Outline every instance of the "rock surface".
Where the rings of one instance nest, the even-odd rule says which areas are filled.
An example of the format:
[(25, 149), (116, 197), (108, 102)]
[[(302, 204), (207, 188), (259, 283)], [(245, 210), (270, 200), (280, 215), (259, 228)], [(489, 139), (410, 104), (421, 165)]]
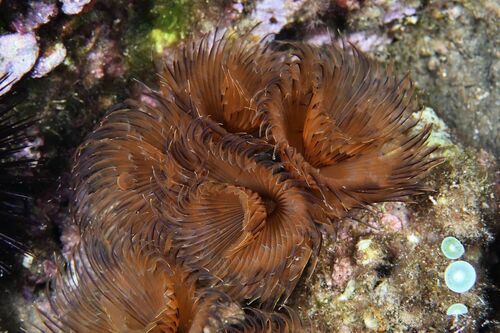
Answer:
[(426, 102), (433, 107), (463, 141), (478, 147), (484, 147), (500, 157), (500, 83), (500, 27), (498, 23), (500, 16), (500, 7), (496, 1), (459, 1), (431, 7), (423, 11), (418, 29), (411, 31), (389, 51), (402, 66), (408, 64), (414, 74), (415, 84), (427, 94)]
[[(298, 39), (320, 44), (348, 41), (384, 64), (393, 63), (395, 73), (401, 76), (410, 71), (422, 102), (421, 122), (434, 123), (432, 142), (441, 146), (446, 161), (432, 173), (427, 182), (436, 191), (406, 203), (387, 203), (375, 206), (372, 212), (358, 211), (338, 223), (333, 233), (326, 234), (319, 265), (309, 280), (304, 279), (289, 302), (304, 318), (311, 317), (311, 331), (340, 332), (392, 331), (474, 331), (480, 327), (493, 332), (500, 327), (495, 322), (495, 298), (492, 272), (500, 271), (493, 235), (499, 230), (497, 213), (498, 179), (496, 161), (500, 155), (499, 57), (499, 5), (493, 0), (459, 0), (451, 2), (414, 0), (318, 1), (314, 0), (294, 1), (257, 0), (247, 1), (214, 1), (210, 7), (205, 1), (163, 0), (100, 2), (94, 6), (88, 1), (58, 1), (61, 12), (53, 12), (54, 1), (42, 1), (45, 15), (38, 20), (31, 15), (30, 6), (20, 7), (16, 1), (0, 0), (0, 72), (16, 72), (17, 87), (22, 85), (30, 92), (19, 108), (20, 115), (35, 112), (41, 121), (39, 126), (43, 163), (38, 169), (40, 176), (50, 180), (50, 185), (38, 186), (33, 216), (37, 223), (29, 244), (33, 250), (33, 262), (27, 269), (20, 266), (18, 275), (1, 285), (1, 298), (9, 301), (0, 307), (0, 329), (15, 331), (22, 322), (32, 322), (36, 316), (29, 305), (38, 298), (45, 282), (53, 271), (52, 253), (68, 254), (79, 235), (69, 227), (68, 194), (71, 161), (75, 149), (109, 108), (128, 97), (140, 96), (144, 83), (153, 87), (157, 81), (156, 70), (174, 46), (190, 33), (200, 34), (221, 25), (233, 30), (245, 30), (262, 21), (254, 32), (257, 38), (272, 32), (279, 39)], [(478, 283), (466, 294), (456, 294), (445, 288), (443, 272), (450, 261), (439, 252), (440, 241), (447, 236), (457, 237), (465, 246), (465, 257), (478, 271)], [(465, 303), (470, 311), (456, 318), (445, 313), (452, 303)], [(41, 78), (33, 81), (27, 74), (39, 59), (32, 76)], [(30, 35), (16, 32), (15, 26), (30, 30)], [(11, 84), (0, 88), (0, 95), (12, 88)]]

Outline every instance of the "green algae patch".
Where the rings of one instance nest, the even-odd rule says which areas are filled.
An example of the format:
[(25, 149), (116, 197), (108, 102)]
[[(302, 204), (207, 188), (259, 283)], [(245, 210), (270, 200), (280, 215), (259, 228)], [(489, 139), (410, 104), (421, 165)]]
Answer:
[(161, 53), (164, 49), (166, 47), (170, 46), (187, 35), (190, 26), (192, 22), (192, 17), (193, 1), (183, 0), (163, 0), (161, 1), (155, 1), (155, 2), (151, 11), (154, 17), (153, 22), (153, 28), (150, 33), (150, 38), (153, 43), (156, 52)]
[(147, 77), (147, 73), (152, 74), (153, 65), (153, 60), (161, 57), (165, 48), (173, 45), (184, 38), (190, 33), (193, 22), (195, 1), (181, 0), (162, 0), (158, 1), (145, 1), (141, 7), (130, 11), (130, 22), (127, 30), (125, 34), (125, 40), (126, 48), (125, 55), (131, 69), (132, 74), (141, 77)]

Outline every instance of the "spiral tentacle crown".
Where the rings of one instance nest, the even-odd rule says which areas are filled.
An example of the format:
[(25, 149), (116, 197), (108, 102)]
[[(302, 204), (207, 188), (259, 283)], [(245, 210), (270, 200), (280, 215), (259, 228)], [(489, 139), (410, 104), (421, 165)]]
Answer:
[(389, 200), (399, 200), (428, 190), (420, 181), (439, 160), (429, 156), (436, 148), (425, 145), (431, 129), (416, 130), (415, 109), (412, 86), (408, 77), (398, 81), (351, 46), (322, 49), (299, 43), (282, 44), (279, 52), (268, 42), (253, 43), (246, 37), (216, 33), (188, 43), (177, 51), (162, 72), (159, 92), (149, 91), (145, 99), (126, 101), (128, 107), (110, 112), (78, 150), (74, 170), (74, 219), (81, 232), (81, 241), (67, 265), (66, 273), (54, 279), (50, 311), (41, 311), (46, 328), (49, 332), (232, 332), (293, 332), (303, 330), (301, 320), (283, 304), (302, 276), (313, 270), (321, 243), (318, 224), (335, 223), (353, 208)]

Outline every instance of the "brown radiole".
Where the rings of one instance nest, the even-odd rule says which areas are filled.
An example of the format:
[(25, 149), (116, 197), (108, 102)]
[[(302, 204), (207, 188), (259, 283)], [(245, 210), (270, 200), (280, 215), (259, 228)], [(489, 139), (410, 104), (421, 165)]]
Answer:
[(353, 207), (365, 206), (377, 202), (403, 199), (410, 195), (427, 191), (421, 180), (429, 169), (439, 163), (439, 159), (428, 157), (437, 148), (424, 145), (432, 130), (427, 126), (422, 130), (415, 130), (418, 120), (412, 115), (416, 110), (411, 82), (406, 76), (402, 81), (384, 72), (379, 66), (368, 59), (353, 46), (346, 46), (342, 49), (332, 46), (325, 50), (302, 44), (291, 44), (292, 50), (287, 65), (286, 78), (273, 88), (269, 98), (263, 103), (267, 127), (285, 166), (296, 178), (304, 179), (315, 194), (322, 199), (326, 210), (333, 217), (342, 217)]
[(180, 199), (169, 217), (174, 245), (179, 248), (178, 257), (192, 267), (203, 267), (216, 277), (224, 290), (237, 299), (254, 299), (274, 305), (281, 296), (287, 297), (309, 261), (313, 264), (319, 249), (320, 239), (311, 210), (313, 199), (305, 190), (301, 182), (289, 178), (287, 173), (278, 171), (274, 161), (257, 162), (267, 154), (259, 152), (258, 144), (230, 134), (220, 138), (195, 121), (185, 132), (184, 142), (176, 146), (172, 156), (182, 156), (179, 160), (185, 173), (191, 179), (198, 179), (199, 185), (191, 187), (187, 194)]
[(396, 80), (349, 45), (342, 50), (332, 46), (324, 50), (298, 43), (290, 44), (288, 52), (274, 50), (268, 42), (251, 43), (248, 35), (221, 34), (216, 32), (179, 48), (163, 71), (160, 92), (148, 91), (141, 100), (128, 100), (123, 108), (110, 112), (78, 150), (74, 170), (74, 198), (72, 212), (82, 238), (67, 264), (67, 270), (55, 279), (50, 298), (52, 310), (40, 312), (48, 332), (302, 332), (303, 322), (284, 304), (301, 277), (312, 271), (322, 242), (317, 225), (342, 217), (352, 208), (386, 200), (400, 200), (427, 190), (420, 181), (439, 160), (428, 157), (436, 149), (425, 145), (431, 129), (418, 130), (411, 84), (408, 79)]
[(242, 132), (253, 134), (260, 128), (262, 115), (258, 111), (259, 100), (273, 83), (279, 81), (282, 64), (280, 60), (281, 54), (270, 50), (269, 45), (265, 40), (258, 43), (251, 43), (249, 35), (239, 36), (235, 34), (221, 33), (216, 32), (199, 40), (188, 42), (186, 46), (179, 49), (174, 53), (172, 63), (166, 64), (161, 76), (162, 90), (166, 96), (171, 95), (179, 106), (194, 117), (199, 116), (207, 116), (220, 123), (225, 130), (235, 133)]
[(187, 270), (180, 265), (175, 264), (168, 247), (160, 251), (160, 246), (153, 246), (151, 242), (139, 242), (127, 239), (127, 235), (118, 232), (111, 238), (89, 236), (82, 241), (80, 249), (68, 264), (67, 276), (60, 275), (52, 282), (57, 294), (50, 302), (50, 312), (39, 311), (44, 321), (46, 331), (62, 333), (73, 332), (266, 332), (293, 332), (301, 327), (300, 321), (293, 312), (273, 313), (243, 308), (229, 297), (217, 289), (200, 287), (198, 283), (199, 273)]

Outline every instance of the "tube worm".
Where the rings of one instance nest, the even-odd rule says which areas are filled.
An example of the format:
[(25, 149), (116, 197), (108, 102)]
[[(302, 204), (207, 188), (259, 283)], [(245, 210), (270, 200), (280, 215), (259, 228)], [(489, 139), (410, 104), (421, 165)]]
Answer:
[(186, 264), (206, 269), (217, 278), (214, 282), (235, 299), (258, 300), (272, 307), (283, 296), (283, 300), (288, 297), (308, 263), (313, 267), (321, 240), (315, 225), (313, 208), (314, 197), (308, 194), (302, 182), (290, 179), (288, 174), (277, 170), (278, 165), (258, 149), (258, 144), (254, 145), (238, 136), (230, 134), (219, 137), (202, 121), (194, 121), (183, 132), (182, 141), (172, 145), (170, 154), (182, 165), (178, 168), (191, 173), (188, 178), (197, 179), (197, 184), (191, 187), (187, 193), (179, 197), (178, 203), (170, 212), (169, 222), (173, 235), (173, 244), (179, 248), (178, 255)]
[(41, 330), (48, 332), (195, 332), (296, 332), (302, 330), (302, 324), (292, 310), (286, 313), (268, 313), (256, 310), (244, 310), (227, 295), (216, 289), (200, 287), (198, 280), (199, 273), (188, 270), (176, 263), (167, 246), (163, 250), (149, 242), (130, 239), (118, 232), (112, 237), (107, 239), (100, 236), (90, 235), (81, 242), (79, 250), (69, 263), (66, 275), (60, 274), (53, 283), (55, 293), (49, 298), (50, 306), (46, 311), (39, 310), (44, 326)]
[(296, 177), (305, 180), (316, 195), (323, 199), (324, 206), (332, 217), (342, 217), (352, 208), (382, 201), (401, 200), (412, 194), (419, 194), (426, 190), (421, 181), (429, 169), (439, 163), (439, 159), (428, 158), (436, 148), (424, 144), (431, 133), (429, 125), (420, 131), (414, 130), (417, 122), (412, 115), (415, 110), (415, 104), (411, 82), (407, 77), (399, 81), (391, 74), (386, 74), (379, 66), (368, 59), (353, 46), (346, 46), (342, 49), (332, 46), (325, 50), (298, 43), (291, 45), (293, 49), (287, 65), (288, 69), (287, 78), (272, 88), (270, 96), (263, 104), (263, 111), (266, 116), (266, 123), (286, 168)]
[(153, 223), (164, 201), (162, 186), (170, 188), (169, 175), (175, 172), (166, 156), (166, 149), (173, 135), (170, 122), (174, 119), (165, 119), (160, 109), (153, 108), (125, 107), (109, 114), (79, 149), (76, 158), (77, 162), (73, 168), (74, 182), (74, 195), (73, 214), (77, 223), (84, 233), (87, 229), (112, 232), (117, 229), (129, 229), (135, 233), (140, 233), (142, 228)]
[[(52, 313), (42, 313), (45, 326), (51, 332), (175, 332), (179, 324), (178, 312), (191, 310), (187, 308), (179, 309), (179, 304), (174, 293), (175, 280), (183, 278), (182, 274), (171, 267), (159, 253), (144, 251), (125, 242), (107, 242), (100, 238), (95, 237), (81, 242), (79, 252), (68, 265), (68, 274), (58, 276), (54, 286), (56, 293), (49, 299)], [(178, 292), (188, 295), (193, 291), (192, 285), (186, 282), (182, 290)]]
[(162, 91), (165, 96), (170, 95), (181, 108), (194, 116), (207, 116), (221, 124), (223, 128), (232, 133), (242, 132), (253, 133), (257, 131), (261, 125), (262, 115), (256, 111), (259, 100), (267, 91), (268, 87), (279, 80), (282, 65), (280, 53), (270, 51), (268, 43), (264, 40), (257, 43), (250, 41), (249, 35), (239, 36), (233, 34), (216, 32), (200, 39), (191, 41), (174, 52), (172, 63), (166, 64), (162, 74)]
[(280, 165), (272, 160), (266, 153), (268, 146), (255, 142), (249, 137), (243, 137), (222, 131), (218, 125), (205, 118), (195, 120), (184, 116), (184, 112), (160, 95), (151, 94), (156, 106), (152, 108), (143, 103), (136, 103), (134, 108), (112, 112), (81, 148), (74, 172), (78, 180), (76, 184), (75, 214), (84, 232), (89, 228), (104, 234), (111, 234), (119, 230), (128, 230), (135, 235), (141, 234), (148, 239), (148, 226), (157, 225), (158, 220), (162, 220), (162, 227), (172, 233), (173, 243), (178, 249), (177, 256), (192, 268), (208, 270), (213, 277), (211, 283), (225, 286), (224, 291), (237, 300), (254, 299), (274, 305), (282, 296), (287, 297), (308, 263), (313, 267), (320, 243), (320, 236), (316, 229), (312, 210), (314, 197), (308, 194), (301, 182), (289, 178), (285, 172), (278, 172)]
[(293, 332), (302, 330), (300, 322), (293, 313), (275, 313), (276, 304), (282, 306), (304, 272), (313, 270), (321, 243), (317, 224), (343, 216), (352, 208), (386, 200), (398, 200), (426, 190), (420, 180), (439, 160), (428, 157), (436, 149), (425, 145), (431, 129), (416, 130), (411, 82), (406, 78), (399, 81), (384, 72), (354, 48), (342, 50), (332, 47), (324, 51), (302, 44), (291, 44), (291, 54), (272, 51), (264, 41), (253, 45), (243, 37), (215, 33), (182, 47), (163, 71), (161, 92), (150, 91), (141, 101), (127, 101), (122, 108), (110, 112), (79, 149), (74, 170), (73, 216), (82, 233), (83, 242), (69, 267), (75, 267), (56, 281), (52, 299), (53, 314), (45, 313), (45, 325), (53, 332), (70, 330), (104, 332), (141, 331), (202, 332), (210, 325), (215, 331), (242, 332)]

